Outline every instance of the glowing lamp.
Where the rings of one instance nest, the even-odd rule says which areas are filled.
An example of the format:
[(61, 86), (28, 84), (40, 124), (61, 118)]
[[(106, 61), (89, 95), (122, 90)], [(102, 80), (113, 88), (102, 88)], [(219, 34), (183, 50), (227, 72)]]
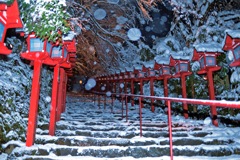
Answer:
[(155, 70), (148, 70), (147, 74), (149, 78), (150, 77), (154, 77), (156, 75)]
[(145, 76), (145, 72), (139, 71), (137, 76), (139, 77), (137, 78), (144, 78)]
[(130, 78), (135, 78), (135, 76), (134, 72), (131, 72), (130, 74)]
[(216, 71), (220, 69), (221, 67), (220, 68), (217, 64), (216, 58), (223, 52), (221, 48), (222, 47), (217, 44), (213, 43), (214, 44), (209, 43), (211, 44), (201, 44), (198, 46), (196, 46), (194, 47), (193, 60), (195, 60), (199, 61), (200, 65), (200, 71), (199, 69), (198, 74), (203, 74), (208, 73), (206, 72), (210, 70), (212, 71)]
[(51, 55), (51, 51), (52, 45), (47, 40), (43, 40), (35, 36), (35, 33), (30, 33), (32, 34), (29, 34), (26, 41), (27, 41), (27, 51), (22, 53), (21, 52), (21, 57), (25, 59), (31, 60), (33, 61), (38, 59), (39, 60), (43, 60), (50, 56)]
[(160, 68), (159, 73), (160, 76), (165, 75), (170, 75), (170, 66), (164, 65), (163, 64)]

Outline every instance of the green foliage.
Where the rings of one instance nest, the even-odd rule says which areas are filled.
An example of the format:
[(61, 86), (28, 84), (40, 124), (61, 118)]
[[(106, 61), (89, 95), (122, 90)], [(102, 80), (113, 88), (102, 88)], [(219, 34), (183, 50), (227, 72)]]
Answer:
[(15, 1), (13, 0), (8, 0), (7, 3), (7, 5), (9, 5), (13, 3)]
[(41, 38), (48, 38), (48, 40), (52, 42), (56, 42), (56, 40), (61, 39), (61, 34), (60, 36), (59, 31), (61, 31), (63, 35), (69, 32), (70, 28), (67, 22), (70, 16), (69, 15), (65, 10), (63, 5), (59, 4), (59, 0), (54, 0), (47, 2), (40, 1), (38, 3), (32, 0), (31, 0), (29, 4), (26, 3), (21, 1), (19, 5), (22, 19), (25, 25), (25, 30), (28, 34), (29, 33), (34, 31), (36, 35), (40, 37)]
[(143, 48), (142, 50), (141, 48), (140, 55), (141, 58), (139, 59), (142, 61), (148, 61), (153, 60), (155, 55), (148, 49)]

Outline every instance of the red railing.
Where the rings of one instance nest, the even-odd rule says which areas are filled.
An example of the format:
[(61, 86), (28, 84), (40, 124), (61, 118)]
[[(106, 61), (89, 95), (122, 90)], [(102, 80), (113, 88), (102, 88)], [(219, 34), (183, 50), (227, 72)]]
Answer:
[[(127, 100), (128, 102), (128, 97), (134, 98), (138, 98), (139, 102), (139, 114), (140, 132), (140, 136), (142, 136), (142, 101), (143, 99), (158, 100), (163, 100), (167, 102), (168, 112), (168, 127), (169, 135), (170, 155), (170, 159), (173, 160), (173, 153), (172, 134), (172, 127), (171, 108), (171, 102), (181, 102), (184, 104), (193, 104), (204, 105), (221, 107), (226, 108), (235, 108), (240, 109), (240, 102), (232, 101), (218, 100), (214, 100), (194, 99), (181, 98), (163, 97), (152, 96), (140, 95), (130, 94), (118, 93), (111, 93), (112, 103), (113, 106), (113, 98), (114, 96), (118, 96), (122, 98), (122, 119), (124, 116), (123, 117), (124, 104), (124, 100), (125, 98), (126, 112), (126, 122), (128, 119), (128, 105)], [(98, 96), (98, 103), (100, 106), (100, 95), (104, 96), (104, 109), (106, 105), (106, 98), (107, 96), (105, 92), (92, 92), (93, 94), (97, 94)]]

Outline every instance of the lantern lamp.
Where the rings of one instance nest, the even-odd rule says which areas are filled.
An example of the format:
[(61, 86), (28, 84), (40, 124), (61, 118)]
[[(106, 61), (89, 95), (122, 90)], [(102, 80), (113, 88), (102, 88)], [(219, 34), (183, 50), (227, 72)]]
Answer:
[(43, 40), (37, 37), (36, 37), (35, 33), (30, 33), (32, 34), (29, 34), (26, 41), (27, 41), (27, 51), (22, 53), (21, 52), (21, 57), (25, 59), (31, 60), (33, 61), (39, 59), (39, 60), (43, 60), (50, 56), (51, 54), (51, 52), (52, 44), (46, 40)]
[(154, 77), (156, 75), (155, 70), (151, 69), (149, 69), (147, 75), (148, 73), (148, 77)]
[(170, 66), (173, 66), (175, 68), (175, 72), (174, 77), (178, 77), (182, 74), (186, 74), (185, 75), (188, 73), (191, 74), (189, 70), (189, 61), (190, 57), (188, 56), (186, 56), (180, 53), (176, 54), (172, 54), (170, 57)]
[(131, 72), (130, 74), (130, 78), (135, 78), (135, 76), (134, 72)]
[(56, 59), (59, 58), (67, 58), (67, 51), (65, 47), (59, 46), (54, 46), (52, 49), (51, 59), (52, 57), (53, 59), (56, 58)]
[(197, 45), (194, 47), (193, 60), (195, 60), (199, 61), (200, 65), (200, 71), (199, 69), (198, 74), (203, 74), (207, 73), (207, 71), (211, 69), (211, 71), (216, 71), (220, 69), (221, 67), (220, 68), (217, 64), (216, 58), (223, 52), (219, 44), (211, 43), (213, 44), (209, 43), (211, 44), (203, 44)]
[(138, 76), (136, 77), (140, 78), (144, 78), (145, 76), (145, 72), (139, 71), (138, 74)]
[(240, 60), (240, 45), (238, 46), (235, 48), (234, 47), (233, 53), (235, 61), (236, 61)]
[(160, 68), (159, 73), (160, 76), (165, 75), (170, 75), (170, 66), (164, 65), (163, 64)]

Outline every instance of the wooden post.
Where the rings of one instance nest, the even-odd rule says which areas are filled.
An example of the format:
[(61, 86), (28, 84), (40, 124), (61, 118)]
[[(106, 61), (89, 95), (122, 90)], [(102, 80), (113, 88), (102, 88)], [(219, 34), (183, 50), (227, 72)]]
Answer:
[(40, 87), (40, 77), (41, 73), (42, 61), (40, 60), (35, 60), (34, 63), (34, 67), (32, 83), (31, 94), (30, 101), (30, 105), (28, 121), (28, 125), (26, 141), (26, 146), (28, 146), (28, 147), (33, 145), (35, 140), (36, 128), (37, 124), (38, 108), (39, 97)]

